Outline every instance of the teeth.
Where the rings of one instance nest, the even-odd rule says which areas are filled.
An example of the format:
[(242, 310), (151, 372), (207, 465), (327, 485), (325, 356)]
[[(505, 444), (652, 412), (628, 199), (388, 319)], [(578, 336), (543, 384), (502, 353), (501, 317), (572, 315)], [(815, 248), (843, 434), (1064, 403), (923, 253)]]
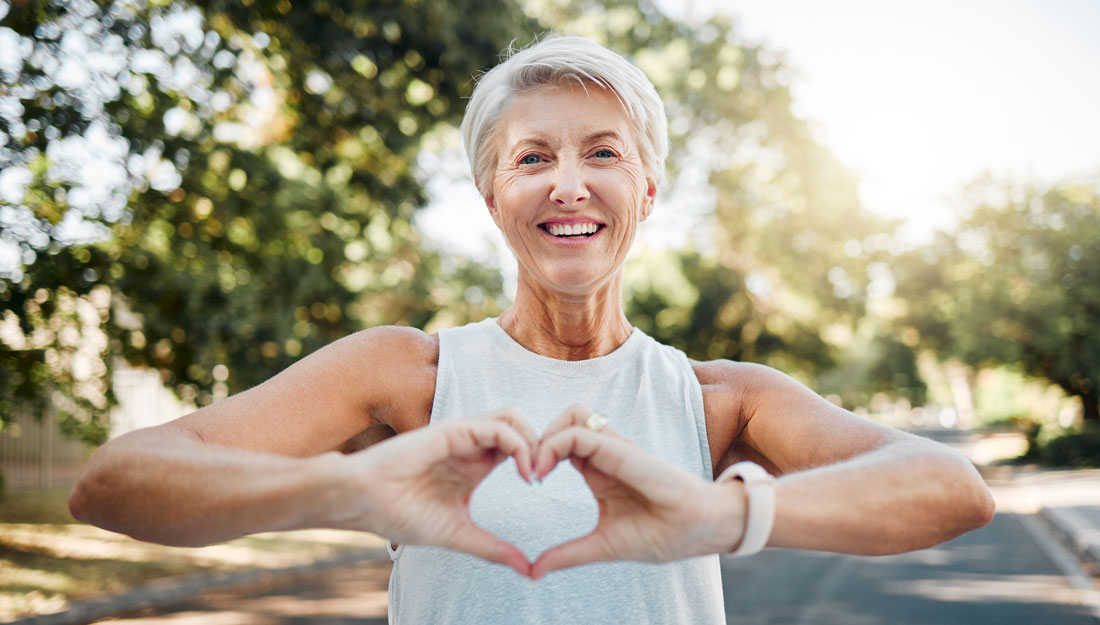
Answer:
[(598, 224), (591, 222), (571, 224), (549, 224), (548, 229), (553, 236), (566, 236), (587, 235), (595, 233), (598, 228)]

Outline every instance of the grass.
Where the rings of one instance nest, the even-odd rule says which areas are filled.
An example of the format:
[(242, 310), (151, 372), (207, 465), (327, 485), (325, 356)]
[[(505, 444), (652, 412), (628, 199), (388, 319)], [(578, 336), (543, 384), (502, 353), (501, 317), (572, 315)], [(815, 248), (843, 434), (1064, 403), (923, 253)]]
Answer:
[(61, 610), (71, 601), (106, 593), (117, 592), (158, 579), (215, 570), (236, 570), (253, 567), (270, 568), (289, 566), (336, 555), (349, 547), (375, 547), (385, 543), (372, 534), (319, 530), (259, 534), (212, 546), (192, 549), (162, 546), (138, 541), (76, 521), (68, 514), (66, 490), (10, 492), (0, 502), (0, 621)]

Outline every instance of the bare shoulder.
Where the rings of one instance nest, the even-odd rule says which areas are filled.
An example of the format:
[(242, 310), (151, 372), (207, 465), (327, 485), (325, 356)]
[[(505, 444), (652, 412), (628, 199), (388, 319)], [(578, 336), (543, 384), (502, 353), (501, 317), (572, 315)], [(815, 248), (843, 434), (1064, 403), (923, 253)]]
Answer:
[[(814, 391), (785, 373), (764, 365), (723, 361), (692, 363), (703, 388), (707, 407), (708, 434), (712, 428), (726, 446), (715, 466), (719, 468), (737, 460), (753, 460), (778, 475), (838, 461), (863, 453), (904, 435), (867, 420), (827, 401)], [(723, 426), (725, 420), (732, 422)]]
[(708, 437), (713, 466), (716, 474), (731, 462), (729, 452), (743, 431), (749, 416), (745, 409), (746, 391), (751, 387), (753, 371), (760, 366), (726, 360), (700, 361), (691, 360), (691, 365), (702, 389)]
[(711, 413), (725, 421), (732, 421), (736, 432), (740, 432), (745, 425), (745, 420), (752, 415), (746, 409), (752, 402), (756, 394), (767, 388), (779, 386), (789, 383), (798, 384), (786, 375), (772, 368), (759, 364), (739, 362), (724, 359), (709, 361), (691, 361), (692, 368), (702, 387), (709, 421)]
[(370, 383), (363, 388), (364, 409), (368, 410), (374, 422), (388, 426), (398, 433), (428, 424), (433, 399), (439, 352), (438, 336), (413, 328), (398, 326), (380, 326), (358, 332), (344, 339), (349, 342), (347, 353), (342, 356), (347, 367), (369, 379)]
[(168, 425), (184, 429), (196, 438), (211, 443), (290, 455), (305, 456), (332, 450), (354, 451), (388, 436), (428, 424), (433, 399), (438, 351), (438, 338), (416, 329), (386, 326), (363, 330), (333, 342), (303, 358), (265, 382), (186, 416)]

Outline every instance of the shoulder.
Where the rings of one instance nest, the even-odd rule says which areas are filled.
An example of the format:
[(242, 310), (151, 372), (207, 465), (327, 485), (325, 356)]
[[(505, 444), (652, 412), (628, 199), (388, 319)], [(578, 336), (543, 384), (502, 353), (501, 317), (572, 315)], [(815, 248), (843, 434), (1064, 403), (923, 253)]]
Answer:
[(378, 326), (359, 331), (344, 339), (359, 352), (378, 357), (387, 357), (395, 362), (413, 365), (435, 364), (438, 360), (439, 345), (438, 336), (434, 334), (428, 334), (416, 328), (400, 326)]
[[(787, 375), (765, 365), (725, 360), (702, 361), (688, 360), (702, 389), (708, 435), (716, 471), (729, 463), (729, 459), (724, 457), (735, 445), (755, 413), (755, 408), (770, 391), (800, 385)], [(759, 462), (759, 458), (748, 458)]]
[(745, 425), (744, 421), (750, 418), (760, 403), (779, 394), (810, 395), (817, 399), (821, 399), (813, 391), (787, 374), (768, 366), (755, 363), (737, 362), (728, 360), (698, 361), (691, 360), (691, 365), (705, 393), (709, 393), (735, 405), (742, 421), (741, 428)]
[(369, 388), (369, 396), (364, 398), (368, 409), (374, 420), (390, 427), (399, 433), (428, 423), (435, 387), (435, 378), (439, 355), (439, 337), (414, 328), (398, 326), (379, 326), (359, 331), (330, 346), (340, 352), (339, 358), (348, 366), (372, 378), (364, 387)]
[(718, 390), (729, 392), (741, 392), (758, 391), (766, 388), (798, 383), (785, 374), (769, 366), (753, 363), (739, 362), (723, 359), (708, 361), (689, 361), (701, 385), (714, 387)]
[(731, 360), (689, 360), (699, 384), (711, 384), (733, 386), (743, 386), (747, 384), (761, 384), (776, 383), (783, 379), (791, 380), (788, 375), (765, 365), (752, 362), (738, 362)]

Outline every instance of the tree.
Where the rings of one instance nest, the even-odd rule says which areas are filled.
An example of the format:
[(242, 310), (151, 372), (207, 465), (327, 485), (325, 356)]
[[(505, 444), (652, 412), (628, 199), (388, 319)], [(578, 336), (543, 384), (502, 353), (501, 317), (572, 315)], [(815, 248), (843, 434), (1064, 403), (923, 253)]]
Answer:
[[(444, 261), (421, 245), (409, 219), (425, 199), (413, 170), (420, 140), (438, 124), (456, 124), (476, 73), (526, 25), (524, 15), (507, 2), (285, 2), (111, 3), (55, 2), (6, 4), (0, 35), (21, 51), (18, 59), (4, 59), (0, 118), (5, 216), (0, 222), (4, 278), (0, 283), (5, 333), (0, 338), (0, 401), (47, 400), (50, 387), (71, 397), (63, 422), (93, 443), (104, 438), (104, 418), (111, 403), (110, 370), (116, 356), (159, 369), (166, 384), (199, 405), (262, 381), (303, 354), (361, 327), (383, 323), (427, 324), (443, 309), (457, 323), (498, 310), (499, 277), (463, 259)], [(466, 298), (470, 288), (484, 292), (482, 298)]]
[(970, 365), (1004, 364), (1017, 367), (1024, 373), (1046, 379), (1081, 400), (1086, 421), (1100, 423), (1100, 184), (1094, 182), (1067, 182), (1047, 188), (1002, 184), (986, 179), (972, 184), (967, 193), (972, 208), (953, 231), (940, 233), (932, 243), (897, 259), (899, 294), (909, 305), (902, 321), (920, 332), (922, 342), (944, 356), (956, 356)]
[[(666, 282), (686, 282), (690, 296), (665, 297), (675, 290), (655, 283), (652, 262), (628, 284), (631, 321), (698, 358), (744, 358), (766, 362), (810, 379), (833, 366), (840, 347), (822, 339), (823, 331), (832, 324), (857, 325), (866, 313), (866, 293), (874, 271), (868, 268), (887, 259), (892, 223), (869, 214), (857, 199), (857, 178), (814, 138), (808, 123), (794, 115), (788, 81), (791, 73), (780, 56), (764, 47), (743, 41), (734, 18), (719, 14), (692, 22), (677, 21), (660, 12), (653, 2), (562, 0), (525, 3), (528, 13), (559, 31), (587, 36), (628, 56), (646, 72), (665, 100), (671, 131), (670, 177), (664, 199), (679, 195), (694, 198), (701, 204), (682, 218), (696, 221), (693, 249), (660, 259)], [(658, 203), (657, 211), (683, 210)]]

